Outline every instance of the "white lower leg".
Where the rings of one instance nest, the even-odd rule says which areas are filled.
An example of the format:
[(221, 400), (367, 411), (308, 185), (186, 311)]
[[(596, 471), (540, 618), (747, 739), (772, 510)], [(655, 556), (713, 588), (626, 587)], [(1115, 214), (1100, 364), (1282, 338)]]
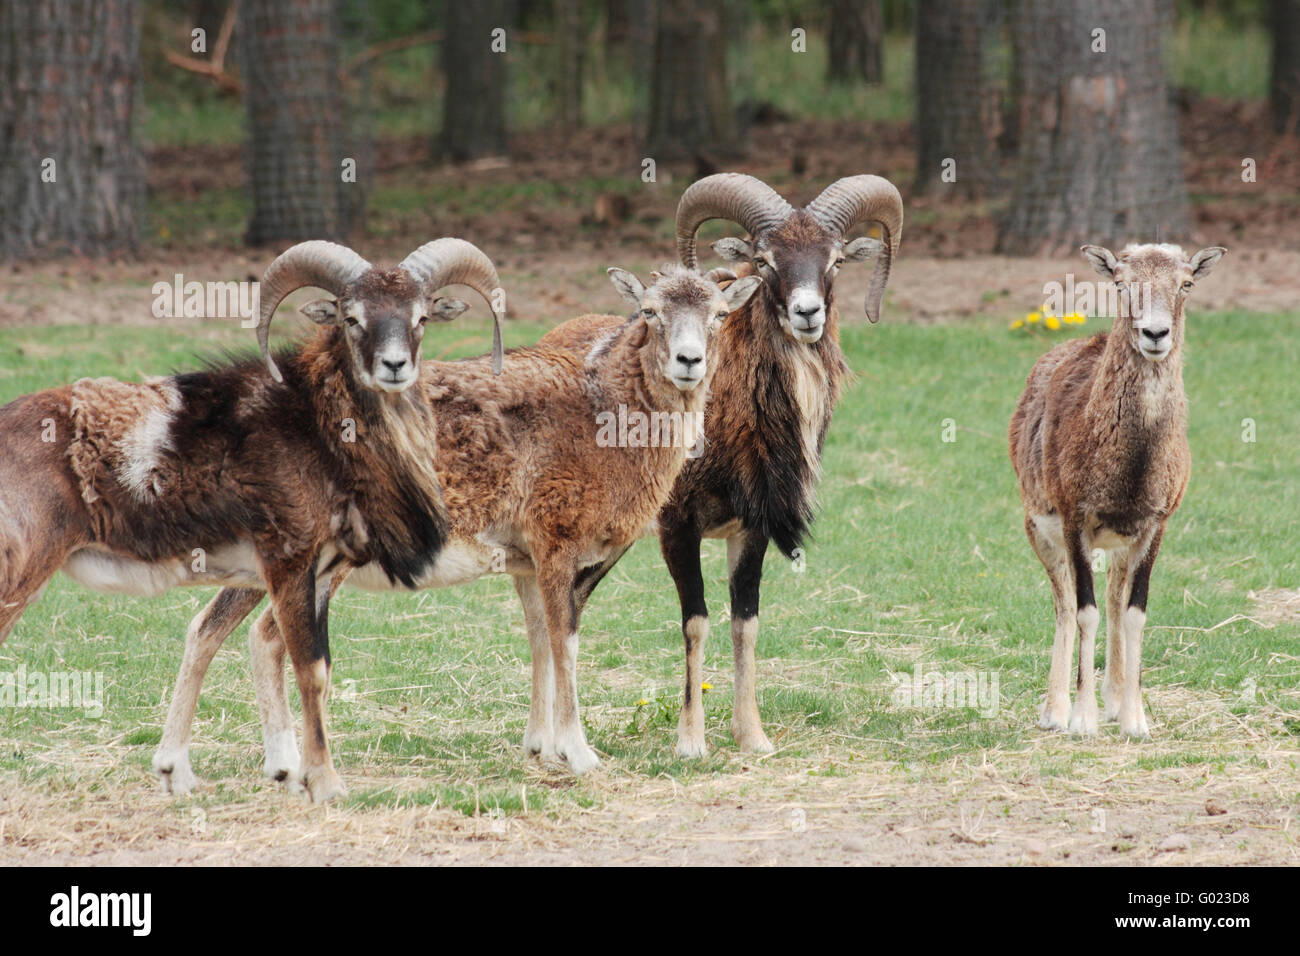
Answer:
[(1133, 737), (1144, 738), (1150, 736), (1142, 700), (1141, 683), (1141, 646), (1146, 617), (1145, 610), (1135, 607), (1130, 607), (1125, 611), (1123, 620), (1124, 642), (1124, 684), (1119, 713), (1119, 728), (1122, 733)]
[(299, 772), (301, 761), (296, 739), (285, 680), (284, 646), (275, 627), (272, 612), (268, 609), (256, 621), (250, 630), (249, 641), (250, 658), (264, 744), (264, 773), (268, 778), (286, 783), (291, 790), (300, 787)]
[(550, 644), (547, 638), (543, 621), (540, 628), (530, 628), (530, 642), (532, 661), (532, 682), (529, 718), (524, 737), (524, 746), (527, 753), (553, 759), (555, 755), (555, 740), (552, 720), (555, 706), (555, 675)]
[(1068, 681), (1077, 622), (1074, 608), (1068, 608), (1058, 612), (1049, 674), (1047, 694), (1039, 724), (1041, 728), (1053, 730), (1067, 730), (1069, 717), (1069, 698)]
[(525, 623), (529, 639), (532, 679), (530, 694), (530, 709), (523, 742), (525, 753), (545, 759), (555, 759), (555, 748), (553, 726), (553, 715), (555, 703), (555, 679), (552, 652), (547, 632), (544, 610), (536, 579), (531, 577), (516, 577), (514, 583), (524, 609)]
[[(600, 762), (598, 756), (587, 744), (579, 713), (576, 674), (576, 661), (578, 645), (578, 634), (572, 633), (567, 636), (560, 645), (560, 655), (554, 662), (555, 705), (554, 712), (555, 747), (557, 755), (566, 761), (575, 775), (580, 775), (598, 766)], [(552, 656), (556, 649), (552, 643)]]
[(763, 730), (756, 700), (756, 674), (755, 647), (758, 628), (758, 617), (732, 620), (732, 630), (735, 677), (732, 728), (733, 737), (742, 751), (767, 753), (772, 751), (773, 747)]
[(152, 769), (158, 775), (164, 792), (180, 795), (192, 792), (199, 784), (190, 764), (189, 747), (192, 724), (203, 679), (214, 655), (226, 633), (209, 633), (208, 624), (212, 605), (193, 620), (188, 628), (182, 662), (168, 711), (161, 742), (152, 759)]
[(707, 752), (704, 730), (704, 715), (702, 703), (703, 671), (702, 667), (703, 651), (710, 628), (709, 618), (697, 614), (687, 620), (683, 629), (686, 648), (686, 670), (684, 695), (678, 730), (677, 754), (686, 758), (703, 757)]
[(1098, 733), (1098, 710), (1095, 685), (1095, 639), (1100, 619), (1098, 608), (1094, 605), (1089, 605), (1079, 611), (1077, 616), (1079, 631), (1079, 676), (1074, 706), (1070, 718), (1069, 729), (1072, 734), (1091, 735)]

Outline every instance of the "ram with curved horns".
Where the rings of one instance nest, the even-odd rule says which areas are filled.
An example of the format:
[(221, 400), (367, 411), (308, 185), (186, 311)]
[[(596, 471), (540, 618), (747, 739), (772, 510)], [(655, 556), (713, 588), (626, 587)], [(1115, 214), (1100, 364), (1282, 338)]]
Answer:
[[(703, 649), (709, 626), (700, 559), (702, 537), (727, 538), (735, 680), (732, 734), (742, 750), (766, 752), (773, 748), (761, 726), (755, 692), (755, 648), (762, 567), (769, 540), (787, 557), (796, 558), (813, 519), (823, 444), (847, 369), (838, 341), (838, 315), (834, 302), (834, 280), (843, 263), (877, 257), (864, 308), (871, 323), (879, 319), (884, 289), (902, 237), (903, 209), (899, 191), (885, 179), (867, 174), (836, 180), (803, 209), (797, 209), (760, 180), (744, 174), (724, 173), (702, 178), (683, 193), (676, 217), (677, 249), (683, 266), (697, 267), (697, 233), (702, 223), (717, 218), (740, 224), (749, 237), (720, 239), (712, 248), (735, 267), (714, 270), (710, 276), (722, 282), (753, 274), (763, 279), (759, 290), (725, 320), (718, 334), (718, 363), (705, 413), (706, 443), (700, 456), (687, 461), (657, 522), (661, 547), (681, 602), (686, 658), (685, 691), (676, 747), (682, 756), (701, 756), (706, 750), (701, 696)], [(882, 238), (847, 239), (856, 225), (879, 224)], [(581, 349), (587, 343), (574, 338), (564, 344)], [(563, 327), (542, 340), (564, 334)]]
[[(396, 586), (413, 586), (436, 559), (446, 540), (448, 523), (433, 463), (436, 434), (429, 404), (418, 387), (425, 322), (456, 317), (467, 305), (435, 294), (448, 284), (467, 284), (492, 304), (500, 289), (496, 271), (486, 255), (466, 241), (447, 238), (425, 244), (393, 269), (377, 269), (348, 247), (321, 241), (299, 243), (273, 261), (261, 285), (258, 336), (263, 358), (229, 362), (140, 384), (90, 378), (22, 397), (0, 408), (0, 642), (59, 569), (91, 588), (147, 595), (186, 585), (266, 590), (289, 649), (304, 706), (303, 783), (315, 801), (342, 793), (325, 735), (325, 701), (330, 675), (327, 617), (330, 579), (339, 567), (375, 563)], [(302, 312), (323, 328), (310, 342), (269, 353), (269, 326), (285, 296), (303, 287), (321, 287), (333, 297), (304, 305)], [(496, 312), (496, 367), (500, 369), (500, 312)]]

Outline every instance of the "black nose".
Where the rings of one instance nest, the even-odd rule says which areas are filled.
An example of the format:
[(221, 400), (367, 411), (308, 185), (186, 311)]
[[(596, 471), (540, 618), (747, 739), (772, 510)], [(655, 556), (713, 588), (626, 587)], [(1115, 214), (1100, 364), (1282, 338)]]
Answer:
[(820, 310), (820, 306), (807, 306), (803, 307), (796, 307), (793, 311), (798, 315), (805, 317), (816, 315)]
[(682, 354), (678, 354), (675, 359), (686, 367), (689, 368), (702, 361), (702, 357), (692, 357)]
[(406, 360), (393, 361), (384, 359), (382, 363), (385, 367), (395, 374), (401, 372), (405, 367), (407, 363)]
[(1169, 334), (1170, 330), (1166, 329), (1156, 332), (1149, 329), (1143, 329), (1143, 334), (1148, 338), (1154, 342), (1158, 342), (1163, 338)]

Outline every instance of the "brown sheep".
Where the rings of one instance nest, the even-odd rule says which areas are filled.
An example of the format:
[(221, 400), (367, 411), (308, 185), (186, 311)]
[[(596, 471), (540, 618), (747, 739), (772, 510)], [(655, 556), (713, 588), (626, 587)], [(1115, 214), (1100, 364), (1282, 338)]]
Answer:
[[(1100, 618), (1094, 594), (1091, 554), (1096, 547), (1110, 552), (1107, 586), (1108, 635), (1103, 695), (1106, 719), (1118, 718), (1121, 733), (1140, 738), (1150, 736), (1140, 691), (1141, 648), (1150, 576), (1168, 519), (1181, 503), (1190, 472), (1182, 366), (1185, 302), (1196, 280), (1206, 276), (1225, 251), (1221, 246), (1203, 249), (1189, 258), (1177, 245), (1129, 245), (1118, 257), (1099, 245), (1081, 247), (1095, 271), (1120, 287), (1118, 315), (1110, 332), (1061, 344), (1044, 355), (1032, 369), (1010, 424), (1010, 451), (1026, 513), (1025, 530), (1051, 581), (1057, 622), (1047, 692), (1039, 725), (1044, 728), (1088, 735), (1098, 732), (1098, 709), (1095, 691), (1094, 642)], [(1076, 701), (1070, 709), (1068, 675), (1076, 627), (1080, 636)]]
[[(436, 426), (437, 456), (432, 460), (450, 521), (448, 544), (417, 585), (434, 588), (467, 583), (491, 572), (509, 572), (523, 604), (532, 653), (533, 691), (524, 743), (527, 753), (563, 760), (578, 775), (598, 765), (598, 757), (587, 744), (578, 713), (576, 666), (578, 620), (597, 582), (655, 519), (687, 457), (695, 421), (700, 421), (716, 352), (712, 340), (717, 324), (757, 288), (757, 278), (733, 283), (725, 293), (694, 271), (669, 266), (647, 290), (630, 272), (609, 270), (616, 288), (638, 308), (630, 318), (583, 316), (567, 324), (605, 330), (585, 352), (544, 346), (509, 351), (499, 378), (480, 360), (425, 363), (424, 393)], [(160, 751), (169, 767), (184, 766), (185, 774), (168, 782), (175, 793), (194, 786), (188, 758), (189, 731), (204, 670), (225, 637), (261, 599), (259, 591), (222, 591), (192, 624)], [(283, 681), (283, 648), (274, 618), (264, 611), (249, 636), (270, 776), (283, 780), (292, 773), (297, 754)], [(376, 567), (355, 570), (347, 582), (369, 590), (392, 587)], [(640, 441), (630, 427), (627, 442), (618, 441), (609, 423), (639, 416), (650, 425)]]
[[(489, 298), (498, 285), (494, 268), (483, 253), (463, 240), (442, 239), (420, 248), (395, 269), (379, 270), (345, 247), (325, 242), (299, 243), (272, 262), (261, 285), (259, 335), (265, 361), (232, 362), (143, 384), (91, 379), (21, 397), (0, 409), (0, 642), (60, 568), (87, 587), (149, 595), (182, 585), (256, 587), (269, 592), (295, 668), (304, 708), (304, 784), (315, 801), (342, 793), (325, 735), (325, 706), (330, 670), (327, 622), (329, 583), (336, 569), (375, 561), (394, 586), (410, 586), (434, 564), (446, 538), (446, 517), (434, 472), (431, 410), (412, 387), (419, 379), (423, 324), (440, 311), (437, 289), (453, 282), (466, 283)], [(339, 298), (327, 307), (314, 302), (303, 310), (324, 328), (312, 342), (279, 352), (277, 365), (267, 349), (267, 331), (282, 298), (306, 285), (324, 288)]]

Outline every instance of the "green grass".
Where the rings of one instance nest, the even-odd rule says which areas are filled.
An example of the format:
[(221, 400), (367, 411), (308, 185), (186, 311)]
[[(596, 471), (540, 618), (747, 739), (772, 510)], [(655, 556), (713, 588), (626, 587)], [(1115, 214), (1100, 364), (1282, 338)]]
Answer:
[(1191, 88), (1201, 95), (1244, 100), (1262, 99), (1268, 95), (1268, 74), (1270, 58), (1270, 36), (1263, 24), (1232, 25), (1213, 12), (1199, 13), (1190, 6), (1180, 12), (1166, 47), (1166, 59), (1171, 64), (1173, 81), (1178, 86)]
[[(988, 752), (1027, 751), (1042, 735), (1032, 726), (1045, 683), (1052, 626), (1047, 580), (1024, 538), (1004, 430), (1025, 375), (1048, 342), (994, 325), (928, 327), (885, 324), (847, 327), (843, 341), (857, 379), (845, 396), (827, 441), (822, 515), (802, 569), (769, 552), (759, 639), (760, 705), (768, 732), (798, 772), (838, 775), (864, 756), (894, 761), (903, 774)], [(1251, 589), (1295, 586), (1300, 578), (1300, 440), (1300, 316), (1229, 313), (1192, 315), (1186, 373), (1194, 472), (1184, 505), (1171, 522), (1155, 572), (1144, 655), (1150, 707), (1164, 741), (1199, 741), (1164, 703), (1189, 692), (1237, 714), (1273, 704), (1294, 713), (1299, 630), (1292, 624), (1265, 630), (1246, 620), (1203, 631), (1251, 608)], [(439, 805), (484, 814), (586, 807), (599, 798), (587, 783), (558, 778), (538, 787), (518, 749), (528, 711), (528, 650), (516, 597), (504, 578), (487, 578), (465, 588), (408, 595), (339, 594), (331, 614), (335, 690), (331, 706), (332, 742), (355, 808)], [(0, 710), (0, 773), (56, 791), (72, 786), (69, 754), (92, 787), (143, 786), (179, 660), (186, 623), (212, 592), (179, 590), (151, 600), (94, 594), (59, 576), (0, 651), (0, 669), (102, 671), (109, 697), (101, 720), (68, 710)], [(677, 601), (654, 542), (640, 542), (600, 586), (583, 621), (579, 685), (589, 737), (617, 774), (699, 780), (738, 764), (727, 730), (732, 685), (722, 543), (706, 543), (705, 570), (715, 625), (706, 658), (709, 759), (685, 763), (672, 753), (682, 665)], [(204, 327), (171, 333), (134, 329), (12, 329), (0, 331), (0, 401), (83, 376), (161, 374), (193, 363), (194, 353), (247, 342), (246, 331)], [(219, 783), (212, 800), (231, 801), (258, 785), (260, 738), (241, 629), (216, 656), (196, 719), (194, 762), (199, 777)], [(919, 660), (928, 669), (996, 674), (1002, 706), (992, 717), (968, 708), (916, 709), (892, 700), (890, 674), (910, 674)], [(1107, 731), (1095, 742), (1041, 755), (1038, 771), (1067, 779), (1114, 748)], [(1136, 770), (1188, 766), (1194, 757), (1153, 747)], [(1216, 755), (1207, 773), (1253, 759), (1244, 743), (1240, 754)], [(511, 324), (510, 344), (536, 340), (540, 326)], [(467, 328), (464, 349), (483, 348), (487, 326)], [(1296, 731), (1279, 720), (1266, 732), (1289, 742)], [(1243, 418), (1255, 419), (1257, 442), (1241, 441)], [(1254, 681), (1258, 703), (1240, 703), (1246, 681)], [(948, 418), (956, 422), (956, 442), (940, 440)]]

